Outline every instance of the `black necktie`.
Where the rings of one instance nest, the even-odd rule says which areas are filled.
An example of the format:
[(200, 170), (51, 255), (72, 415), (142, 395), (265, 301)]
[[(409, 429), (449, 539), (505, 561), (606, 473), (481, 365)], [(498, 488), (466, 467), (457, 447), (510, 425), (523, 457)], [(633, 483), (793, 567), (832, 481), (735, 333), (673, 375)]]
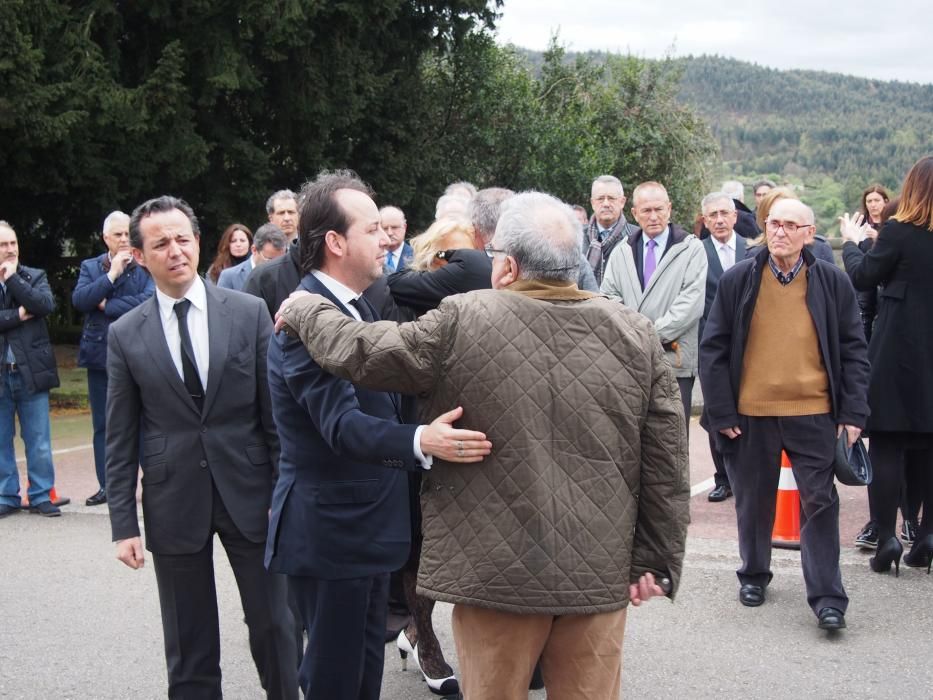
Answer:
[(203, 407), (204, 393), (194, 354), (186, 319), (191, 303), (188, 299), (184, 299), (174, 304), (174, 310), (178, 320), (178, 325), (182, 351), (182, 364), (184, 383), (188, 392), (200, 412)]
[(359, 297), (350, 301), (350, 304), (355, 307), (360, 315), (362, 321), (367, 322), (372, 322), (376, 320), (367, 307), (367, 304), (363, 301), (362, 297)]

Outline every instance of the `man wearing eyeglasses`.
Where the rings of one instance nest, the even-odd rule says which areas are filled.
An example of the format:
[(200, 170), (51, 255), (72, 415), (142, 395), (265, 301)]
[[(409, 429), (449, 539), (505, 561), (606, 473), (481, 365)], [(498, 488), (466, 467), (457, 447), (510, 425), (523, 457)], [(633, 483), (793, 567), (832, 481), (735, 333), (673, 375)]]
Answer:
[(836, 439), (844, 430), (850, 446), (860, 433), (868, 414), (867, 395), (869, 364), (854, 291), (845, 274), (835, 266), (817, 258), (805, 247), (815, 233), (813, 210), (797, 200), (783, 200), (775, 204), (766, 223), (767, 247), (724, 272), (706, 324), (700, 350), (700, 376), (706, 406), (701, 424), (717, 438), (735, 498), (741, 566), (737, 572), (740, 583), (739, 599), (744, 606), (755, 607), (764, 603), (770, 579), (771, 536), (782, 449), (789, 455), (801, 498), (801, 559), (808, 601), (822, 630), (843, 630), (848, 599), (842, 583), (839, 562), (839, 499), (832, 479)]
[(238, 291), (243, 291), (253, 268), (280, 257), (285, 254), (286, 248), (288, 242), (285, 233), (274, 224), (269, 223), (262, 226), (256, 231), (251, 248), (252, 255), (243, 262), (222, 271), (218, 280), (218, 286)]
[(594, 213), (588, 224), (584, 226), (583, 237), (583, 252), (593, 271), (597, 284), (601, 283), (608, 259), (618, 243), (637, 231), (637, 227), (630, 224), (624, 218), (623, 210), (626, 199), (621, 181), (613, 175), (601, 175), (593, 181), (591, 189), (591, 204)]

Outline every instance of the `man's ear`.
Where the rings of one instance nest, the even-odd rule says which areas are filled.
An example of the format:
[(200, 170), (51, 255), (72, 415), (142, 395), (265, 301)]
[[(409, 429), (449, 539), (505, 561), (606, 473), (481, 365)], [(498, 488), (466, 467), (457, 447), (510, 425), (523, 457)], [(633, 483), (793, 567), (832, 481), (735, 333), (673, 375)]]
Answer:
[(325, 244), (328, 250), (336, 256), (341, 257), (345, 254), (346, 238), (334, 230), (329, 230), (325, 235)]
[(144, 260), (144, 254), (142, 250), (138, 248), (131, 247), (131, 251), (134, 259), (136, 263), (142, 267), (146, 267)]

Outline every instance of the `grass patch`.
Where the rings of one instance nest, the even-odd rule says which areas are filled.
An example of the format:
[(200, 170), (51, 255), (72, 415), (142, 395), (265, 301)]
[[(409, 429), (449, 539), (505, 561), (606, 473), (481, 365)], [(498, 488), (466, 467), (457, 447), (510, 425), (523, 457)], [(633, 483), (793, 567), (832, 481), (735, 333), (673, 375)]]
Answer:
[(88, 409), (87, 375), (85, 368), (71, 367), (59, 367), (58, 371), (61, 383), (60, 387), (51, 390), (49, 395), (50, 401), (51, 410), (66, 409)]

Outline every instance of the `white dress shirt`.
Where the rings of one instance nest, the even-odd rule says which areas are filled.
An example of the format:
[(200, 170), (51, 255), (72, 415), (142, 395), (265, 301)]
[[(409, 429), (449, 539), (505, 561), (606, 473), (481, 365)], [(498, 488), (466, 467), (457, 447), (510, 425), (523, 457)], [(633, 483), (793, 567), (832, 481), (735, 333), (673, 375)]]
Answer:
[[(183, 298), (191, 302), (186, 319), (195, 359), (202, 386), (206, 395), (209, 370), (209, 342), (206, 294), (203, 281), (197, 276)], [(181, 300), (168, 296), (156, 287), (156, 294), (163, 331), (173, 362), (180, 378), (184, 381), (182, 361), (181, 338), (178, 327), (178, 319), (174, 311), (174, 304)]]
[[(313, 270), (311, 274), (335, 296), (357, 321), (362, 321), (357, 308), (351, 303), (362, 296), (327, 274), (319, 270)], [(424, 470), (429, 470), (433, 462), (433, 457), (423, 453), (420, 447), (420, 438), (425, 426), (421, 425), (416, 430), (414, 436), (413, 453), (421, 463)]]
[(730, 237), (727, 241), (723, 242), (714, 239), (714, 245), (716, 246), (722, 268), (725, 271), (735, 264), (736, 248), (736, 233), (732, 231)]

